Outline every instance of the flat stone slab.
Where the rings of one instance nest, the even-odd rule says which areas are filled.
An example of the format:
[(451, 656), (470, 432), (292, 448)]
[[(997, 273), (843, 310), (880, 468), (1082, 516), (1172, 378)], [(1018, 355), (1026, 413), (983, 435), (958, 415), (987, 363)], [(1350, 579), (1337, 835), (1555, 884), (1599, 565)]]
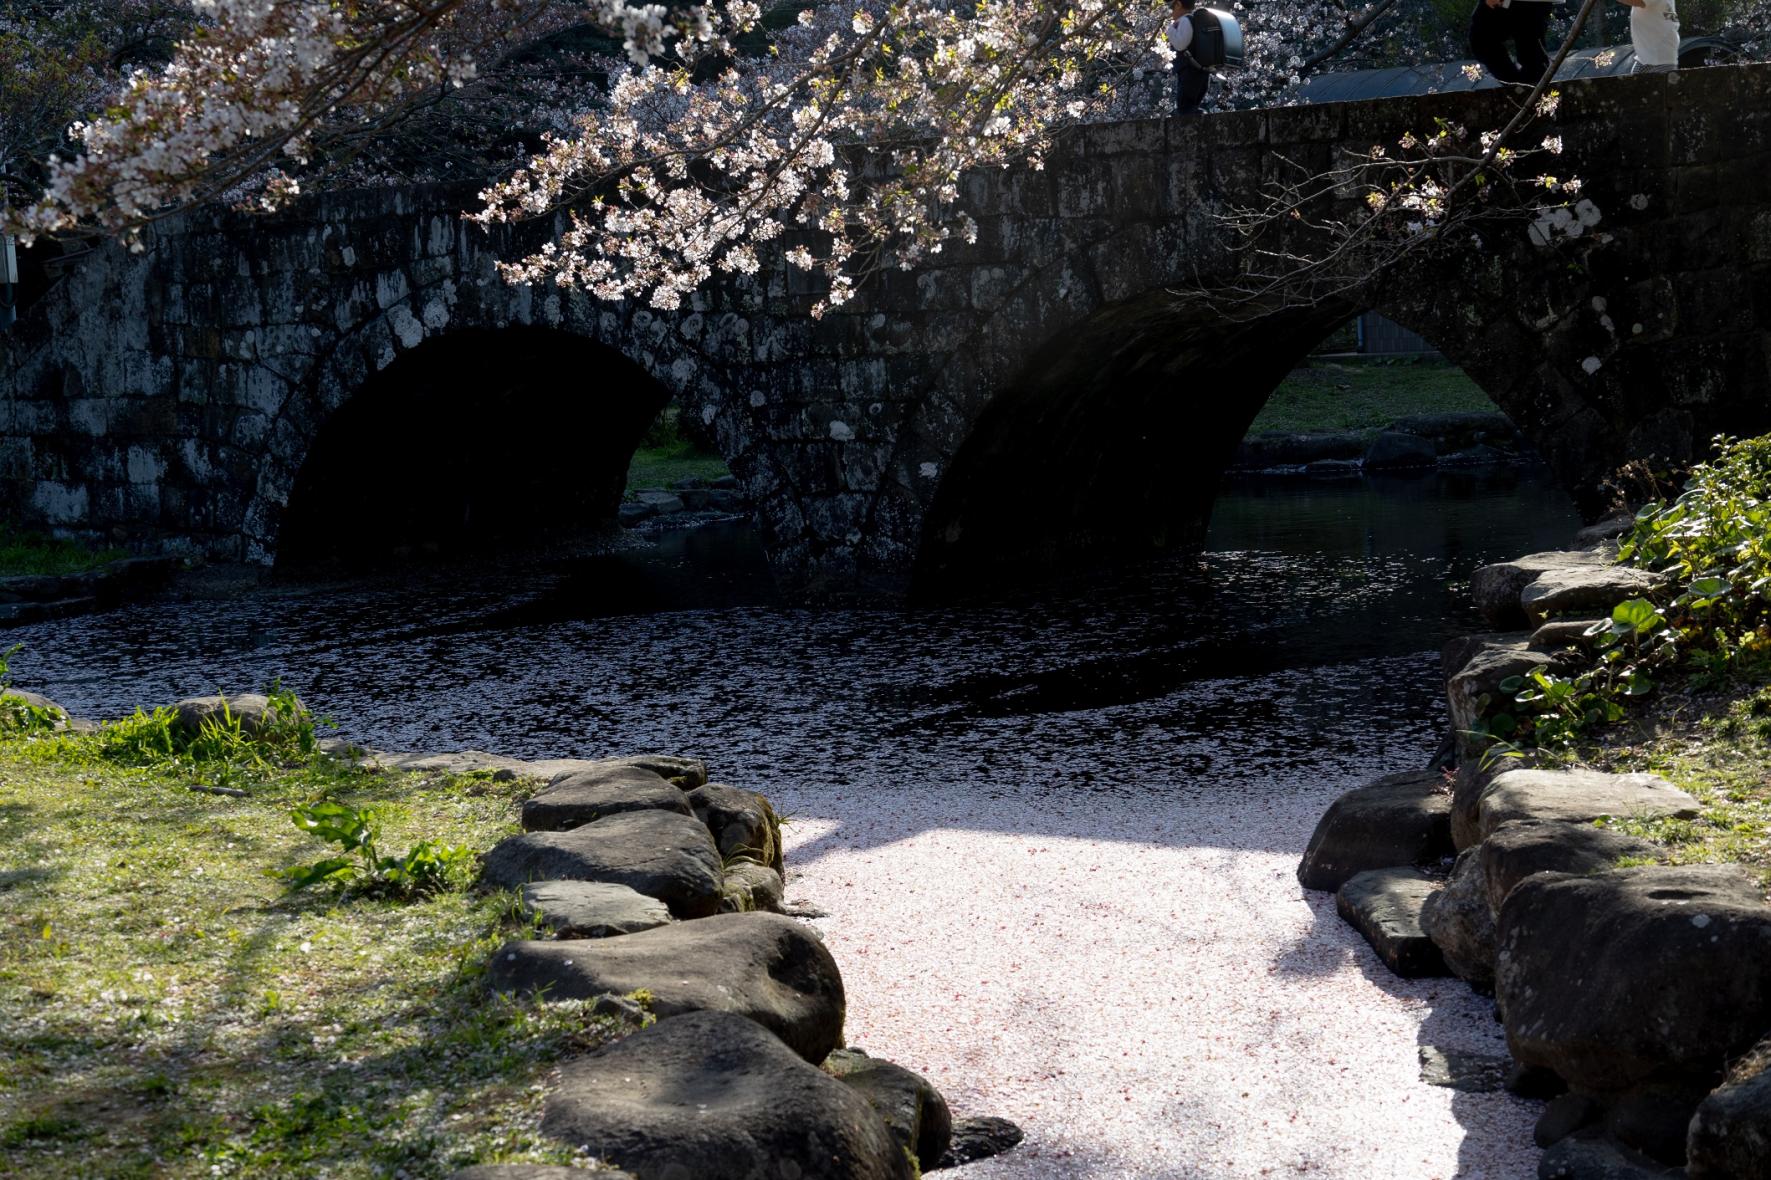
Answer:
[(1613, 869), (1621, 857), (1655, 857), (1666, 851), (1656, 843), (1585, 823), (1569, 823), (1546, 819), (1512, 821), (1499, 826), (1480, 844), (1480, 862), (1489, 908), (1497, 914), (1511, 890), (1523, 879), (1540, 872), (1561, 872), (1582, 875)]
[(1587, 633), (1599, 619), (1582, 618), (1550, 621), (1543, 624), (1531, 633), (1528, 642), (1530, 650), (1552, 653), (1562, 652), (1572, 648), (1587, 653), (1595, 649), (1597, 636), (1589, 637)]
[(829, 951), (796, 921), (773, 913), (728, 914), (655, 928), (617, 938), (575, 942), (515, 941), (498, 950), (491, 963), (491, 984), (499, 992), (542, 993), (548, 999), (588, 999), (604, 993), (626, 994), (643, 988), (652, 993), (652, 1010), (661, 1018), (697, 1011), (730, 1012), (751, 1019), (772, 1032), (809, 1061), (822, 1061), (840, 1044), (846, 1004), (840, 973)]
[(542, 790), (522, 804), (521, 825), (529, 831), (564, 831), (613, 815), (631, 811), (662, 810), (689, 816), (691, 809), (685, 792), (653, 771), (626, 763), (570, 772), (556, 777)]
[(1354, 876), (1341, 887), (1336, 896), (1337, 912), (1367, 940), (1386, 965), (1400, 977), (1442, 975), (1447, 973), (1440, 951), (1425, 934), (1420, 923), (1421, 907), (1437, 887), (1437, 883), (1420, 871), (1410, 868), (1388, 868), (1367, 871)]
[(522, 887), (520, 905), (525, 916), (535, 916), (559, 938), (568, 940), (619, 936), (670, 924), (674, 920), (664, 902), (639, 893), (627, 886), (616, 883), (558, 880), (531, 883)]
[(723, 869), (719, 854), (706, 827), (691, 817), (667, 811), (648, 810), (622, 813), (563, 832), (533, 832), (500, 841), (485, 857), (482, 879), (495, 887), (516, 888), (534, 881), (574, 880), (619, 883), (666, 903), (676, 918), (704, 917), (718, 911), (722, 896)]
[(1608, 554), (1592, 550), (1553, 550), (1528, 555), (1509, 561), (1480, 567), (1472, 573), (1470, 593), (1473, 605), (1490, 625), (1502, 630), (1516, 629), (1525, 626), (1528, 620), (1520, 597), (1528, 586), (1550, 571), (1578, 567), (1607, 566), (1615, 564)]
[(1573, 824), (1589, 824), (1602, 817), (1649, 819), (1675, 818), (1690, 819), (1701, 813), (1698, 801), (1662, 778), (1646, 773), (1614, 774), (1578, 769), (1561, 770), (1521, 769), (1498, 774), (1482, 791), (1477, 803), (1477, 827), (1480, 838), (1485, 840), (1504, 824), (1522, 820), (1547, 820)]
[(911, 1180), (912, 1162), (862, 1095), (797, 1056), (757, 1024), (726, 1012), (706, 1011), (671, 1017), (562, 1066), (558, 1085), (546, 1100), (541, 1131), (552, 1138), (583, 1147), (647, 1180), (752, 1180), (781, 1177), (827, 1180)]
[(1426, 1084), (1472, 1093), (1495, 1092), (1505, 1089), (1513, 1063), (1508, 1057), (1446, 1049), (1430, 1045), (1422, 1045), (1417, 1049), (1421, 1080)]
[(1413, 865), (1430, 865), (1451, 854), (1450, 795), (1442, 775), (1435, 771), (1413, 771), (1390, 775), (1341, 795), (1325, 812), (1316, 827), (1297, 870), (1298, 881), (1307, 889), (1336, 890), (1354, 875), (1371, 869)]
[(1755, 876), (1737, 864), (1634, 868), (1583, 876), (1547, 873), (1527, 877), (1512, 890), (1498, 916), (1496, 991), (1511, 1051), (1520, 1062), (1552, 1069), (1578, 1091), (1615, 1094), (1643, 1084), (1698, 1080), (1709, 1086), (1724, 1063), (1741, 1057), (1771, 1026), (1771, 908), (1763, 903)]
[(1540, 624), (1557, 615), (1602, 613), (1608, 617), (1615, 606), (1626, 600), (1644, 596), (1655, 588), (1658, 580), (1645, 571), (1609, 562), (1603, 565), (1589, 565), (1552, 569), (1542, 574), (1520, 593), (1521, 608), (1533, 622)]

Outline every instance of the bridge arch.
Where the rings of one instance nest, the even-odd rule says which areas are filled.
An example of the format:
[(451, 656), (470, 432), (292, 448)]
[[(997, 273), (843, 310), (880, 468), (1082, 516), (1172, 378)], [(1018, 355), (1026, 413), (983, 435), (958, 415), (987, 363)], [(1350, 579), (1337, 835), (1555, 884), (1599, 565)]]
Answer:
[(518, 325), (497, 329), (463, 329), (433, 336), (401, 354), (369, 377), (306, 435), (285, 502), (277, 508), (276, 561), (284, 567), (333, 558), (356, 560), (429, 551), (450, 551), (613, 521), (633, 451), (673, 393), (640, 365), (605, 344), (560, 329)]
[[(1422, 299), (1412, 285), (1397, 299), (1377, 289), (1255, 315), (1226, 315), (1224, 301), (1178, 285), (1151, 289), (1106, 305), (1034, 345), (1013, 378), (976, 405), (924, 511), (912, 582), (918, 594), (1019, 570), (1054, 569), (1073, 558), (1102, 553), (1135, 555), (1201, 544), (1225, 469), (1256, 416), (1277, 387), (1333, 330), (1364, 310), (1377, 310), (1418, 333), (1471, 378), (1546, 453), (1558, 442), (1554, 430), (1529, 429), (1542, 403), (1539, 367), (1489, 347), (1456, 298)], [(1558, 471), (1572, 492), (1581, 484)]]

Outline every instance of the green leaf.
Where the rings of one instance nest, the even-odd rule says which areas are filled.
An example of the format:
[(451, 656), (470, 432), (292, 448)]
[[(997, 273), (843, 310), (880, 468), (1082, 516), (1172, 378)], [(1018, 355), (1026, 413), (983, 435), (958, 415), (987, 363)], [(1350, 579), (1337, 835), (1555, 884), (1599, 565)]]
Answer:
[(1706, 598), (1713, 598), (1721, 596), (1731, 590), (1731, 584), (1727, 578), (1711, 575), (1696, 579), (1689, 584), (1688, 591), (1693, 595)]
[(1497, 687), (1500, 692), (1507, 694), (1517, 693), (1524, 684), (1524, 678), (1519, 675), (1512, 675), (1500, 681)]
[(1633, 598), (1618, 604), (1612, 612), (1612, 621), (1632, 633), (1640, 633), (1658, 626), (1665, 621), (1652, 602), (1643, 598)]
[(287, 882), (290, 891), (298, 891), (323, 882), (342, 880), (354, 874), (356, 870), (356, 861), (350, 857), (340, 856), (323, 859), (307, 865), (295, 866), (282, 870), (273, 870), (269, 875)]

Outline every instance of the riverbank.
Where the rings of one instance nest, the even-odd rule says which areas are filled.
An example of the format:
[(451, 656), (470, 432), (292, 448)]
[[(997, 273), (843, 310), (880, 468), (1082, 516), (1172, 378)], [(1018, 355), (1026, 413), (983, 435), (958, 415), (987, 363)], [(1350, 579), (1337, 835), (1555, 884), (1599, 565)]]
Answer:
[(488, 1002), (481, 967), (510, 929), (509, 897), (452, 889), (412, 900), (338, 899), (324, 889), (291, 896), (269, 872), (318, 859), (329, 850), (290, 823), (290, 809), (326, 794), (375, 810), (385, 826), (384, 846), (401, 851), (420, 839), (481, 848), (517, 831), (515, 802), (535, 785), (491, 773), (394, 775), (363, 772), (331, 759), (270, 751), (271, 763), (208, 764), (132, 754), (97, 733), (0, 740), (0, 910), (6, 922), (0, 964), (0, 1172), (10, 1175), (150, 1176), (445, 1175), (453, 1166), (493, 1158), (569, 1163), (575, 1153), (539, 1136), (540, 1082), (559, 1059), (619, 1036), (623, 1024), (580, 1003), (539, 1007)]
[(1339, 911), (1398, 976), (1458, 975), (1494, 1000), (1509, 1046), (1508, 1088), (1548, 1102), (1533, 1131), (1545, 1180), (1606, 1175), (1624, 1180), (1672, 1175), (1721, 1180), (1763, 1175), (1771, 1156), (1771, 974), (1765, 952), (1771, 933), (1771, 602), (1762, 573), (1771, 542), (1762, 507), (1771, 481), (1771, 438), (1719, 442), (1715, 458), (1695, 466), (1682, 494), (1582, 531), (1574, 544), (1477, 569), (1470, 595), (1493, 631), (1451, 641), (1443, 654), (1456, 774), (1400, 770), (1341, 796), (1320, 820), (1297, 872), (1306, 887), (1335, 892)]

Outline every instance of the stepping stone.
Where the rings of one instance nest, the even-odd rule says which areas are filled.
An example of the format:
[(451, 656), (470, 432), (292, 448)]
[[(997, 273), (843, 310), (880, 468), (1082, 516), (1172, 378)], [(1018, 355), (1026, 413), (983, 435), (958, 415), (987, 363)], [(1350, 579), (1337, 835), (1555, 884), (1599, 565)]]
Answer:
[(758, 1022), (810, 1061), (822, 1061), (841, 1041), (846, 1002), (840, 974), (828, 950), (796, 921), (773, 913), (722, 914), (609, 939), (569, 942), (515, 941), (498, 950), (491, 963), (491, 985), (500, 992), (543, 993), (546, 999), (588, 999), (604, 993), (625, 994), (644, 988), (652, 993), (652, 1010), (661, 1018), (694, 1011), (732, 1012)]
[(563, 832), (534, 832), (507, 838), (486, 854), (482, 880), (495, 887), (516, 888), (534, 881), (574, 880), (619, 883), (666, 903), (676, 918), (700, 918), (717, 912), (723, 895), (721, 858), (706, 827), (693, 818), (666, 811), (650, 810), (622, 813)]
[(1485, 718), (1498, 711), (1516, 712), (1517, 707), (1499, 685), (1514, 677), (1524, 677), (1537, 670), (1552, 671), (1559, 663), (1554, 656), (1518, 645), (1488, 645), (1470, 659), (1459, 672), (1450, 678), (1446, 687), (1448, 709), (1461, 760), (1473, 761), (1485, 743), (1481, 739), (1468, 736)]
[(684, 792), (653, 771), (629, 765), (617, 765), (565, 774), (554, 779), (542, 790), (522, 804), (521, 825), (529, 831), (564, 831), (613, 815), (631, 811), (650, 810), (673, 811), (683, 815), (692, 814)]
[(712, 831), (722, 856), (728, 861), (742, 857), (770, 867), (779, 873), (783, 871), (779, 820), (767, 799), (760, 794), (720, 784), (707, 784), (692, 790), (687, 797), (694, 814)]
[(726, 1012), (706, 1011), (671, 1017), (560, 1067), (560, 1082), (546, 1100), (541, 1130), (549, 1137), (582, 1147), (646, 1180), (755, 1180), (760, 1177), (799, 1177), (822, 1180), (911, 1180), (914, 1165), (863, 1096), (793, 1053), (757, 1024)]
[(1421, 929), (1420, 909), (1438, 885), (1422, 872), (1411, 868), (1387, 868), (1358, 873), (1344, 884), (1336, 895), (1337, 912), (1369, 942), (1382, 960), (1399, 976), (1412, 977), (1447, 974), (1440, 951)]
[(521, 906), (524, 916), (535, 916), (559, 938), (567, 940), (610, 937), (629, 934), (669, 924), (674, 920), (663, 902), (644, 895), (624, 885), (604, 882), (568, 881), (548, 881), (528, 884), (522, 887)]
[(950, 1110), (943, 1096), (923, 1076), (891, 1062), (875, 1058), (856, 1048), (834, 1051), (823, 1063), (824, 1070), (862, 1095), (877, 1112), (898, 1144), (917, 1159), (919, 1167), (925, 1170), (936, 1167), (950, 1148), (953, 1127)]
[(1477, 838), (1485, 840), (1504, 824), (1521, 820), (1548, 820), (1572, 824), (1589, 824), (1602, 817), (1649, 819), (1693, 819), (1701, 812), (1697, 800), (1660, 777), (1645, 773), (1613, 774), (1587, 770), (1520, 769), (1498, 774), (1482, 791), (1477, 802)]
[(1336, 890), (1357, 873), (1376, 868), (1434, 864), (1453, 853), (1450, 828), (1450, 796), (1442, 775), (1435, 771), (1412, 771), (1385, 777), (1341, 795), (1320, 818), (1297, 871), (1298, 881), (1307, 889)]

